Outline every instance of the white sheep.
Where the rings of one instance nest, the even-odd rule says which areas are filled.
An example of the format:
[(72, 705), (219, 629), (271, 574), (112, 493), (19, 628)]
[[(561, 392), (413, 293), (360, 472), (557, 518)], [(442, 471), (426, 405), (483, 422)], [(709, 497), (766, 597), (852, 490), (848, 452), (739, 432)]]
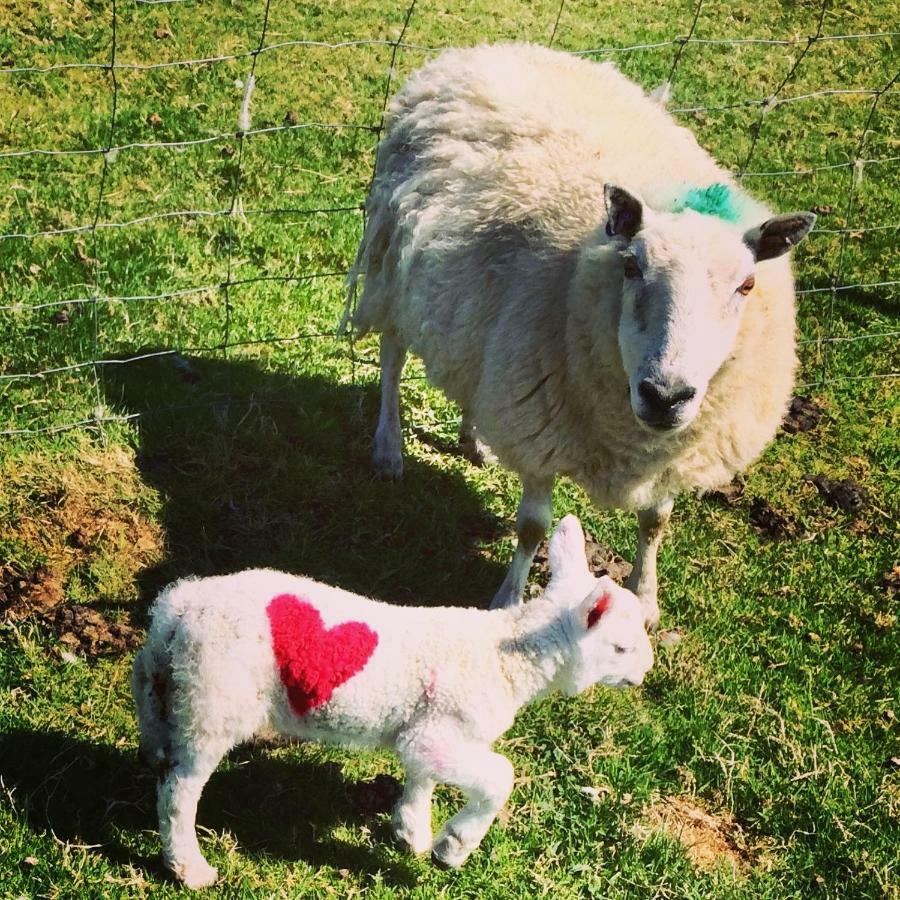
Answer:
[[(404, 790), (393, 815), (395, 833), (417, 854), (429, 850), (442, 865), (459, 866), (476, 849), (511, 791), (514, 775), (509, 761), (490, 747), (510, 726), (519, 708), (556, 689), (573, 696), (598, 682), (617, 687), (640, 684), (653, 660), (638, 598), (606, 577), (595, 579), (588, 570), (581, 525), (569, 515), (557, 527), (550, 544), (551, 581), (541, 599), (510, 610), (394, 607), (304, 578), (267, 569), (174, 583), (155, 602), (147, 644), (134, 661), (132, 684), (140, 724), (142, 757), (162, 771), (158, 787), (159, 826), (165, 864), (190, 888), (213, 884), (218, 874), (202, 857), (195, 833), (196, 807), (202, 788), (224, 755), (235, 745), (263, 732), (354, 747), (389, 747), (399, 755), (407, 775)], [(432, 842), (431, 797), (436, 783), (456, 784), (468, 801)]]
[(608, 63), (599, 64), (531, 45), (500, 45), (446, 51), (413, 75), (391, 104), (367, 208), (367, 223), (351, 278), (345, 322), (350, 318), (360, 275), (364, 286), (351, 321), (358, 333), (381, 332), (381, 411), (374, 441), (374, 466), (394, 479), (403, 473), (398, 381), (409, 347), (424, 360), (429, 378), (462, 407), (462, 438), (484, 439), (502, 463), (519, 474), (524, 490), (517, 517), (518, 549), (493, 606), (519, 603), (535, 549), (551, 523), (551, 488), (557, 473), (572, 477), (599, 506), (638, 510), (638, 551), (629, 586), (641, 597), (650, 625), (658, 621), (656, 555), (676, 495), (685, 490), (718, 486), (754, 459), (773, 435), (787, 407), (795, 372), (793, 279), (785, 253), (811, 229), (816, 216), (806, 212), (775, 216), (743, 192), (667, 111)]

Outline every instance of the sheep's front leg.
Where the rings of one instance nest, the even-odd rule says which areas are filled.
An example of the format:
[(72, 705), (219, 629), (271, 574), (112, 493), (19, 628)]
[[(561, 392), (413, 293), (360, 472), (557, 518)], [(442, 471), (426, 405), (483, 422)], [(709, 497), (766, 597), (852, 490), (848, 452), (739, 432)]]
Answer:
[(649, 627), (654, 628), (658, 625), (660, 613), (657, 598), (657, 556), (660, 543), (673, 508), (673, 499), (668, 499), (653, 507), (638, 512), (639, 529), (637, 553), (633, 570), (626, 584), (640, 599), (644, 609), (645, 621)]
[(514, 778), (512, 766), (508, 759), (482, 746), (471, 744), (463, 744), (454, 748), (454, 757), (441, 768), (440, 775), (442, 781), (458, 786), (466, 796), (467, 802), (463, 809), (447, 822), (434, 842), (431, 855), (437, 864), (454, 868), (460, 866), (479, 845), (511, 793)]
[(402, 441), (399, 392), (401, 374), (406, 360), (407, 348), (395, 333), (386, 332), (381, 335), (380, 348), (380, 359), (381, 373), (380, 377), (381, 403), (379, 419), (373, 442), (373, 464), (377, 473), (383, 477), (393, 480), (400, 479), (403, 471)]
[(406, 770), (406, 780), (403, 793), (394, 810), (392, 820), (395, 836), (410, 848), (412, 852), (418, 854), (426, 852), (432, 845), (431, 812), (432, 796), (435, 785), (434, 779), (426, 773), (407, 763)]
[(537, 547), (546, 534), (552, 519), (552, 496), (553, 478), (545, 479), (523, 478), (523, 495), (517, 512), (517, 547), (513, 560), (502, 584), (491, 604), (492, 609), (514, 606), (521, 602), (526, 582)]

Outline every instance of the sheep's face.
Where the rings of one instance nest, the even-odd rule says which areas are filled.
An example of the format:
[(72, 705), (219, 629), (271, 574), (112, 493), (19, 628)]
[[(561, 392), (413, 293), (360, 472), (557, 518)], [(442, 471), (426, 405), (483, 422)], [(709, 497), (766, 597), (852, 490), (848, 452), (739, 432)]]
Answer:
[(628, 380), (632, 410), (641, 425), (654, 432), (674, 434), (688, 426), (699, 413), (710, 382), (732, 352), (746, 305), (753, 302), (756, 263), (782, 255), (808, 232), (816, 218), (809, 213), (797, 213), (773, 218), (746, 233), (721, 219), (689, 210), (676, 214), (651, 211), (624, 190), (607, 185), (607, 203), (610, 215), (607, 232), (614, 240), (622, 267), (622, 305), (617, 339)]
[(596, 580), (594, 588), (572, 611), (572, 629), (575, 636), (573, 657), (563, 676), (561, 687), (564, 692), (573, 696), (598, 683), (613, 687), (626, 687), (640, 685), (653, 664), (653, 652), (644, 622), (644, 611), (637, 597), (630, 591), (617, 585), (608, 576)]

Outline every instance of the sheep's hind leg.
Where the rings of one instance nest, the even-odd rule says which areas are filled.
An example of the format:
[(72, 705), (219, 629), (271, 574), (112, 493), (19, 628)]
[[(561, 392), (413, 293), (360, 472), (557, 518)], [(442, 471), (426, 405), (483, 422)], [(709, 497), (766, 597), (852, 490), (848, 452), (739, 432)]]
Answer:
[(455, 868), (463, 864), (469, 856), (480, 844), (492, 823), (507, 800), (512, 789), (514, 777), (512, 766), (508, 759), (482, 746), (471, 744), (464, 744), (455, 748), (454, 759), (440, 768), (441, 781), (458, 786), (467, 797), (467, 803), (442, 829), (432, 846), (432, 858), (438, 865)]
[(386, 479), (397, 480), (402, 476), (403, 465), (399, 391), (401, 374), (406, 360), (407, 348), (396, 334), (389, 331), (381, 334), (380, 347), (380, 358), (381, 374), (380, 378), (381, 398), (380, 415), (373, 442), (373, 464), (377, 473)]
[(492, 609), (514, 606), (521, 602), (526, 582), (537, 547), (546, 534), (552, 519), (552, 494), (553, 478), (535, 480), (523, 478), (523, 495), (517, 512), (517, 548), (512, 562), (501, 586), (491, 603)]
[(214, 884), (218, 876), (217, 870), (208, 864), (201, 852), (197, 838), (195, 826), (197, 806), (202, 789), (221, 759), (231, 746), (231, 742), (203, 748), (203, 753), (194, 755), (189, 763), (176, 762), (158, 784), (157, 803), (160, 836), (165, 864), (187, 887), (197, 889)]
[(653, 507), (638, 511), (639, 529), (637, 553), (633, 569), (626, 586), (637, 595), (643, 606), (647, 625), (652, 628), (657, 628), (660, 614), (657, 597), (657, 556), (659, 547), (673, 508), (673, 499), (668, 499)]

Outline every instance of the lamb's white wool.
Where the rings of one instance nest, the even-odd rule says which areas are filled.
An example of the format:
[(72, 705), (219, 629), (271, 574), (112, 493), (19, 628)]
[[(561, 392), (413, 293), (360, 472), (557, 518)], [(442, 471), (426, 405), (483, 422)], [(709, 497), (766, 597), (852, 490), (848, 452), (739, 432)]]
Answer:
[[(521, 475), (524, 491), (519, 517), (519, 549), (495, 605), (518, 602), (535, 548), (550, 520), (550, 488), (558, 472), (575, 478), (599, 505), (641, 510), (638, 554), (632, 582), (653, 622), (657, 616), (655, 553), (675, 495), (686, 489), (716, 487), (755, 458), (775, 432), (790, 396), (795, 367), (793, 279), (785, 252), (806, 234), (815, 219), (809, 212), (776, 216), (743, 192), (667, 111), (608, 63), (599, 64), (531, 45), (502, 45), (447, 51), (413, 75), (391, 104), (368, 205), (367, 225), (351, 278), (351, 299), (360, 275), (365, 282), (352, 322), (359, 332), (382, 332), (382, 412), (375, 438), (375, 463), (382, 472), (396, 478), (403, 469), (397, 386), (407, 347), (423, 358), (430, 378), (464, 409), (467, 436), (484, 438), (501, 462)], [(715, 185), (728, 202), (727, 215), (682, 200)]]
[[(596, 683), (620, 687), (640, 684), (653, 661), (638, 598), (606, 577), (595, 579), (587, 567), (581, 525), (570, 515), (556, 528), (550, 546), (551, 580), (543, 596), (526, 606), (490, 612), (476, 609), (394, 607), (307, 579), (269, 570), (254, 570), (228, 576), (179, 581), (165, 589), (155, 604), (147, 644), (135, 659), (132, 682), (140, 726), (142, 756), (159, 768), (158, 809), (164, 859), (175, 874), (191, 888), (211, 884), (218, 875), (201, 854), (195, 832), (196, 807), (203, 786), (229, 748), (262, 732), (361, 747), (389, 747), (398, 753), (406, 772), (406, 787), (393, 815), (396, 834), (417, 853), (430, 849), (439, 863), (459, 866), (478, 845), (509, 795), (514, 777), (510, 763), (490, 746), (509, 728), (519, 707), (557, 689), (572, 696)], [(466, 794), (467, 805), (431, 840), (431, 793), (437, 783), (455, 784)]]

